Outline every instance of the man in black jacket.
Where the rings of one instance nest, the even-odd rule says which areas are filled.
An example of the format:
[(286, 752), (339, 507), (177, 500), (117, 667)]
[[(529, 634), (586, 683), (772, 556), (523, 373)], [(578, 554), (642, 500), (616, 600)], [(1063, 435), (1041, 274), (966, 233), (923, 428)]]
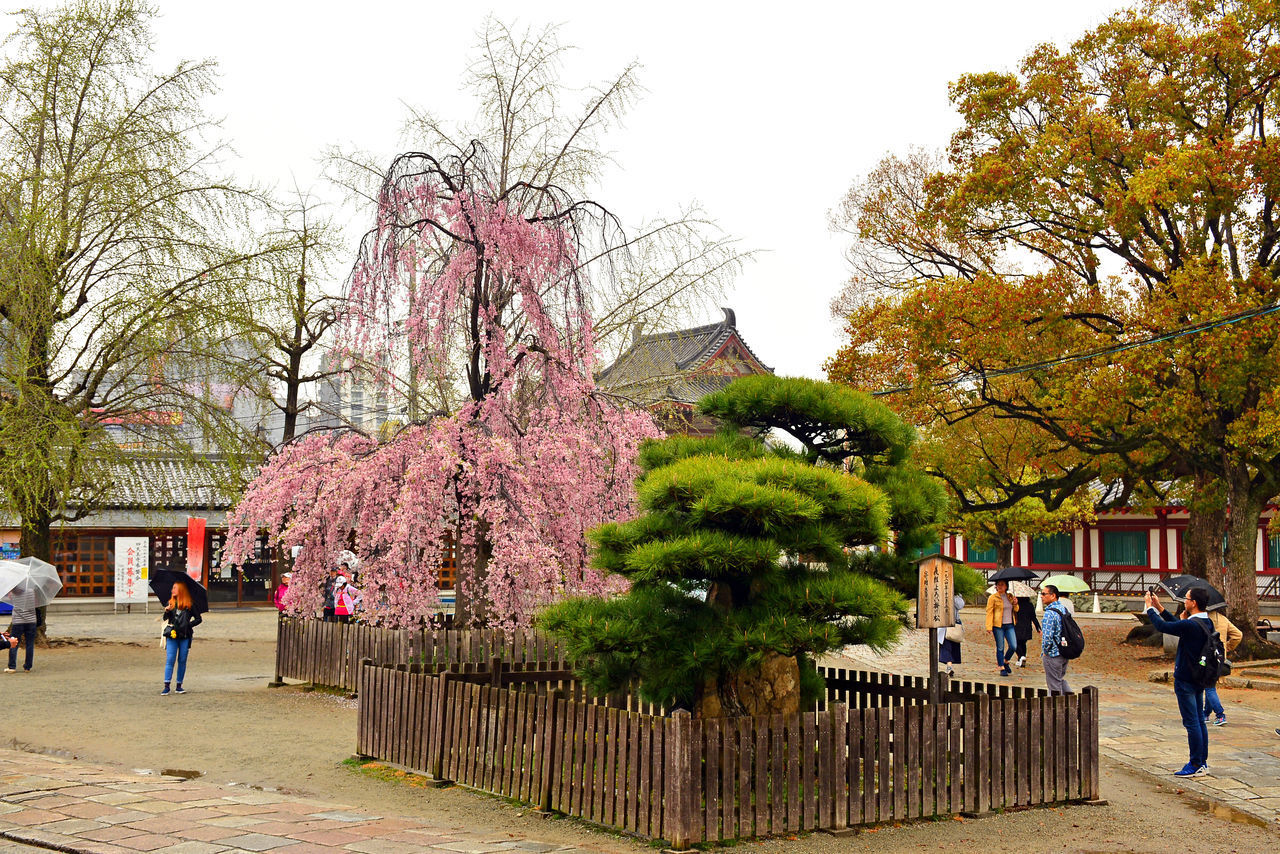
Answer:
[(1192, 679), (1192, 665), (1199, 660), (1204, 647), (1214, 629), (1206, 611), (1208, 593), (1202, 588), (1192, 587), (1187, 593), (1184, 604), (1188, 618), (1179, 620), (1162, 608), (1158, 597), (1152, 592), (1146, 593), (1145, 602), (1152, 625), (1159, 631), (1179, 637), (1174, 670), (1174, 689), (1183, 723), (1187, 731), (1190, 757), (1188, 763), (1173, 775), (1180, 777), (1202, 776), (1208, 773), (1207, 762), (1208, 734), (1203, 713), (1203, 688)]

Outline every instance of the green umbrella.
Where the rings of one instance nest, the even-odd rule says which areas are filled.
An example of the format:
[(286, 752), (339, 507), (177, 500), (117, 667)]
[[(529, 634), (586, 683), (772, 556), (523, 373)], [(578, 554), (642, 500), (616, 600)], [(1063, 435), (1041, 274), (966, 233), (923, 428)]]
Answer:
[(1042, 589), (1046, 585), (1051, 585), (1057, 588), (1061, 593), (1079, 593), (1091, 591), (1089, 585), (1082, 580), (1073, 576), (1061, 574), (1048, 577), (1043, 580), (1040, 585)]

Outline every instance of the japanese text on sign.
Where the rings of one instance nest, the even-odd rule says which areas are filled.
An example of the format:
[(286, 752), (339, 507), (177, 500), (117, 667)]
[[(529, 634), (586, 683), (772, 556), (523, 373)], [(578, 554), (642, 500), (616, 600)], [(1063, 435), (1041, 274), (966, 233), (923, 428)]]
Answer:
[(149, 539), (145, 537), (115, 537), (115, 571), (114, 602), (118, 604), (145, 603), (150, 595), (149, 586)]
[(954, 576), (951, 562), (938, 556), (934, 556), (921, 561), (919, 565), (919, 582), (917, 606), (917, 627), (926, 628), (949, 627), (955, 625), (954, 592)]

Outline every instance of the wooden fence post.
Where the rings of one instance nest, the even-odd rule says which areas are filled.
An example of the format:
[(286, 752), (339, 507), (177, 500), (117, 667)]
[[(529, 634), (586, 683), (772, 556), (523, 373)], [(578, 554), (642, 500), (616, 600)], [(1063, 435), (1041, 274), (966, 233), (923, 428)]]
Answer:
[[(376, 706), (379, 700), (385, 701), (385, 698), (376, 697), (373, 691), (361, 690), (358, 695), (360, 699), (357, 708), (357, 737), (356, 756), (361, 759), (374, 758), (374, 751), (371, 746), (376, 737), (373, 723), (376, 719)], [(373, 663), (367, 657), (360, 661), (360, 666), (357, 676), (357, 683), (360, 688), (365, 688), (364, 683), (367, 677), (366, 668)]]
[(442, 671), (436, 677), (436, 696), (434, 704), (431, 737), (431, 750), (430, 775), (437, 781), (444, 781), (444, 759), (446, 748), (446, 738), (449, 730), (448, 718), (454, 711), (448, 702), (449, 671)]
[(275, 670), (274, 679), (268, 683), (268, 687), (276, 688), (284, 686), (282, 675), (282, 657), (285, 653), (284, 633), (285, 619), (283, 612), (278, 612), (275, 665)]
[(666, 720), (665, 780), (664, 807), (663, 814), (666, 820), (665, 834), (671, 845), (671, 850), (680, 851), (688, 850), (693, 840), (693, 830), (692, 826), (694, 769), (692, 763), (693, 719), (688, 711), (679, 710)]
[(553, 807), (553, 789), (559, 777), (557, 762), (560, 747), (554, 736), (558, 733), (557, 718), (561, 705), (559, 701), (560, 691), (548, 691), (540, 696), (543, 708), (538, 721), (539, 731), (535, 733), (537, 741), (542, 747), (542, 754), (539, 764), (540, 774), (538, 804), (540, 812), (547, 814), (551, 812)]
[(1085, 780), (1086, 785), (1080, 788), (1089, 801), (1100, 801), (1099, 756), (1099, 692), (1096, 686), (1085, 686), (1081, 706), (1087, 706), (1088, 712), (1082, 711), (1082, 717), (1088, 716), (1089, 726), (1087, 732), (1083, 734), (1087, 740), (1083, 743), (1087, 745), (1085, 754), (1087, 765)]

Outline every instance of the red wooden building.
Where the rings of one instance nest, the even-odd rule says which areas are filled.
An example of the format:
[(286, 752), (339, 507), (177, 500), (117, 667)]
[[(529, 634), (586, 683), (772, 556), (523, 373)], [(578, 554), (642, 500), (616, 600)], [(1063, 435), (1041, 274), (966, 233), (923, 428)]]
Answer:
[[(1044, 574), (1063, 572), (1081, 576), (1097, 593), (1138, 595), (1164, 577), (1187, 572), (1183, 544), (1188, 518), (1186, 508), (1171, 506), (1156, 508), (1152, 513), (1120, 510), (1101, 513), (1095, 523), (1069, 532), (1039, 537), (1022, 536), (1014, 544), (1011, 563)], [(1280, 534), (1268, 534), (1267, 526), (1280, 508), (1271, 505), (1265, 513), (1258, 530), (1255, 554), (1259, 597), (1280, 600)], [(942, 540), (942, 554), (962, 560), (978, 569), (994, 569), (996, 561), (995, 549), (982, 550), (971, 547), (962, 535), (949, 535)]]

